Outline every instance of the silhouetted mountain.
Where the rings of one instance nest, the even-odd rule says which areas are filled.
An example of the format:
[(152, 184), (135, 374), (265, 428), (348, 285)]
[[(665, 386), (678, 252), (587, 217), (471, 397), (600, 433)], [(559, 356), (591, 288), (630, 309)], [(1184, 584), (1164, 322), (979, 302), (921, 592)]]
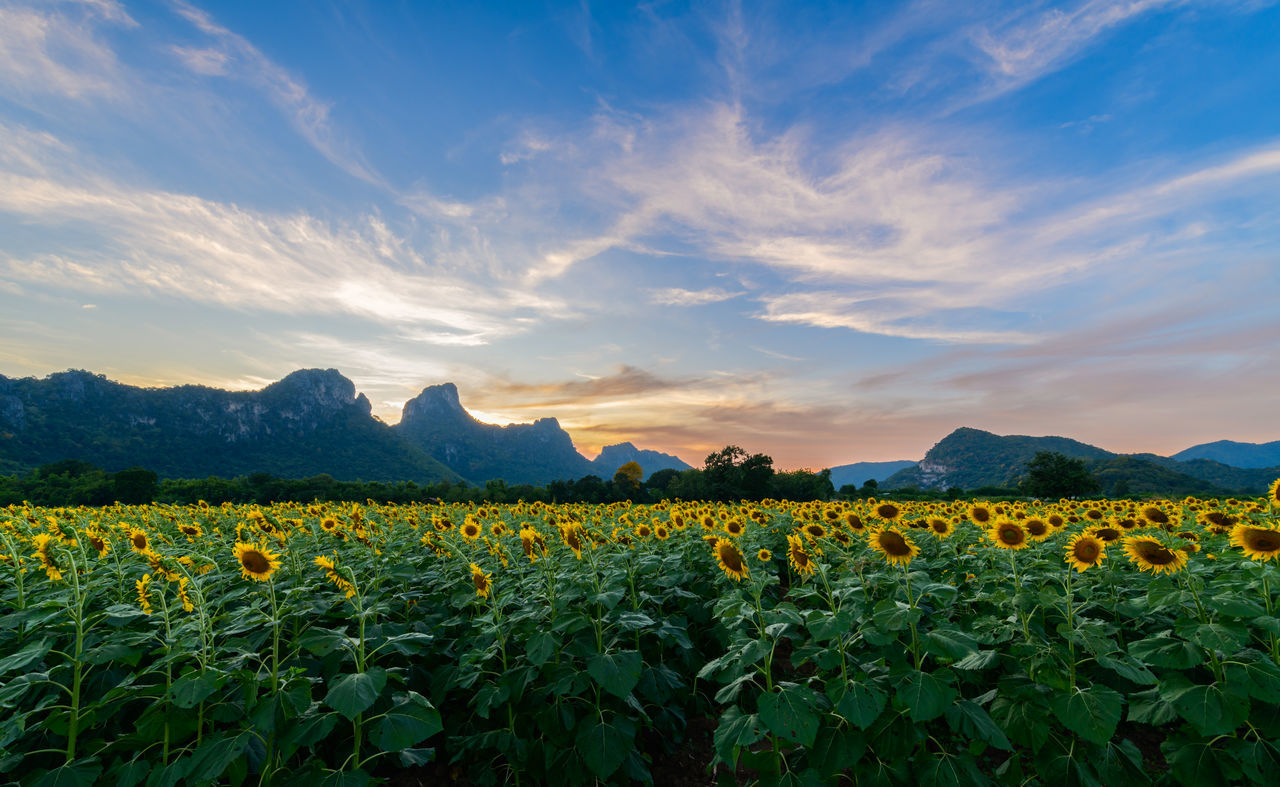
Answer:
[(1267, 468), (1280, 466), (1280, 441), (1264, 443), (1246, 443), (1227, 440), (1221, 440), (1194, 446), (1172, 455), (1172, 459), (1183, 461), (1201, 459), (1210, 460), (1236, 468)]
[(490, 425), (476, 420), (460, 404), (457, 388), (452, 382), (425, 388), (421, 394), (405, 404), (401, 420), (393, 429), (406, 440), (475, 483), (499, 478), (510, 484), (524, 483), (542, 485), (554, 480), (579, 478), (595, 473), (592, 464), (575, 450), (571, 439), (554, 418), (537, 419), (533, 424)]
[(264, 472), (291, 479), (326, 473), (340, 480), (414, 480), (422, 483), (459, 479), (458, 475), (400, 437), (372, 415), (368, 398), (355, 392), (354, 384), (335, 370), (300, 370), (258, 391), (233, 392), (201, 386), (148, 389), (125, 385), (85, 371), (60, 372), (44, 379), (0, 377), (0, 472), (15, 473), (64, 459), (83, 460), (113, 471), (138, 464), (169, 478), (225, 477)]
[(897, 472), (915, 466), (918, 462), (907, 460), (897, 460), (878, 462), (859, 462), (830, 468), (830, 479), (834, 488), (838, 490), (845, 485), (860, 486), (868, 480), (883, 482)]
[(1050, 451), (1085, 460), (1107, 492), (1122, 478), (1129, 482), (1131, 494), (1206, 495), (1262, 492), (1280, 473), (1280, 467), (1242, 469), (1206, 459), (1185, 461), (1149, 454), (1121, 455), (1064, 437), (1001, 436), (971, 428), (959, 428), (932, 447), (917, 466), (898, 471), (881, 483), (884, 488), (916, 487), (921, 489), (976, 488), (984, 486), (1016, 487), (1025, 471), (1026, 464), (1040, 451)]
[(676, 456), (651, 450), (637, 449), (630, 441), (615, 445), (605, 446), (600, 453), (591, 463), (593, 469), (591, 473), (606, 480), (611, 479), (618, 468), (630, 461), (636, 461), (644, 471), (642, 481), (659, 470), (672, 469), (679, 471), (691, 469), (692, 467)]

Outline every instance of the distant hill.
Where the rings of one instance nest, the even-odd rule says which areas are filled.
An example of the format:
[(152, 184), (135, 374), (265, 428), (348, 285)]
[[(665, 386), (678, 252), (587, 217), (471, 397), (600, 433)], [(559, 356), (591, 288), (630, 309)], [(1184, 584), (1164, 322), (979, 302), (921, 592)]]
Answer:
[(1280, 441), (1257, 444), (1223, 440), (1194, 446), (1172, 455), (1172, 459), (1183, 461), (1199, 459), (1210, 460), (1236, 468), (1266, 468), (1280, 466)]
[(599, 455), (591, 461), (592, 473), (605, 480), (612, 479), (618, 468), (630, 461), (636, 461), (643, 470), (642, 481), (659, 470), (672, 469), (679, 471), (691, 469), (691, 466), (676, 456), (651, 450), (637, 449), (630, 441), (604, 447)]
[(838, 490), (845, 485), (860, 486), (868, 480), (882, 482), (897, 472), (915, 466), (918, 462), (907, 460), (871, 462), (859, 462), (830, 468), (830, 479), (834, 488)]
[(326, 473), (340, 480), (412, 480), (424, 483), (461, 479), (456, 473), (398, 436), (392, 429), (373, 417), (368, 399), (355, 393), (354, 384), (335, 370), (300, 370), (258, 391), (233, 392), (198, 385), (153, 389), (125, 385), (85, 371), (67, 371), (41, 379), (0, 377), (0, 472), (14, 474), (65, 459), (85, 460), (113, 472), (137, 464), (170, 478), (228, 477), (263, 472), (291, 479)]
[(965, 427), (954, 431), (930, 449), (918, 465), (898, 471), (879, 485), (888, 489), (912, 486), (922, 489), (975, 488), (984, 486), (1016, 487), (1028, 463), (1039, 451), (1050, 451), (1085, 460), (1102, 484), (1104, 492), (1109, 492), (1123, 477), (1132, 494), (1219, 495), (1238, 493), (1259, 494), (1280, 474), (1280, 467), (1240, 469), (1207, 459), (1184, 461), (1152, 454), (1120, 455), (1064, 437), (999, 436), (989, 432)]
[(452, 382), (427, 387), (419, 395), (405, 404), (400, 422), (392, 428), (401, 438), (476, 483), (499, 478), (510, 484), (544, 485), (554, 480), (579, 478), (595, 473), (591, 462), (577, 452), (570, 437), (553, 417), (540, 419), (531, 424), (494, 425), (482, 423), (470, 415), (461, 405), (457, 388)]

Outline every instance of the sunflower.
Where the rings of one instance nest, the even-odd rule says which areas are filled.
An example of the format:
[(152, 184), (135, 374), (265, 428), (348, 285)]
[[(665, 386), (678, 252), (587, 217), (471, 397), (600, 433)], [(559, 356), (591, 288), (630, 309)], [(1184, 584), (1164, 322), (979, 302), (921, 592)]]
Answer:
[(1249, 558), (1256, 561), (1264, 561), (1274, 559), (1280, 552), (1280, 531), (1272, 529), (1241, 524), (1237, 524), (1232, 528), (1230, 537), (1232, 545), (1240, 547)]
[(324, 555), (317, 556), (314, 560), (314, 564), (325, 572), (326, 579), (336, 587), (344, 592), (346, 598), (353, 598), (356, 594), (355, 586), (338, 572), (337, 559), (336, 553), (332, 558)]
[(1082, 533), (1073, 537), (1066, 545), (1066, 562), (1077, 569), (1077, 572), (1082, 572), (1091, 567), (1098, 566), (1105, 557), (1105, 545), (1101, 540), (1087, 533)]
[(845, 517), (845, 524), (851, 529), (855, 531), (862, 531), (866, 526), (860, 516), (853, 512), (848, 512)]
[(86, 537), (90, 546), (97, 551), (99, 558), (104, 558), (110, 552), (111, 546), (104, 534), (95, 529), (90, 529), (86, 531)]
[(941, 517), (931, 517), (927, 519), (926, 523), (931, 532), (939, 538), (947, 538), (955, 532), (953, 523), (949, 519)]
[(792, 534), (787, 534), (789, 563), (798, 574), (805, 575), (812, 575), (816, 570), (811, 557), (804, 547), (803, 539), (799, 536)]
[(744, 555), (730, 539), (718, 538), (713, 545), (718, 565), (727, 577), (736, 581), (740, 581), (748, 575), (749, 571)]
[(993, 515), (989, 507), (983, 504), (975, 504), (969, 507), (968, 515), (972, 522), (980, 526), (986, 526), (991, 520)]
[(1276, 508), (1280, 508), (1280, 478), (1278, 478), (1269, 487), (1267, 496), (1268, 500), (1272, 507)]
[(670, 535), (670, 531), (663, 524), (657, 524), (654, 529), (654, 536), (660, 540), (666, 540)]
[(474, 520), (469, 517), (462, 527), (460, 531), (464, 538), (470, 541), (474, 541), (481, 535), (482, 529), (479, 524)]
[(581, 530), (575, 524), (561, 527), (561, 535), (564, 542), (574, 553), (579, 560), (582, 556), (583, 542)]
[(805, 535), (812, 539), (816, 539), (825, 537), (827, 533), (825, 526), (818, 522), (809, 522), (800, 529)]
[(652, 535), (652, 530), (648, 524), (642, 523), (637, 525), (635, 531), (638, 538), (646, 538)]
[(772, 560), (772, 554), (767, 548), (763, 548), (758, 551), (757, 556), (758, 560), (762, 562), (767, 563)]
[(875, 515), (881, 519), (888, 522), (896, 521), (903, 513), (901, 508), (894, 503), (885, 501), (877, 505), (874, 510)]
[(1036, 541), (1042, 541), (1052, 536), (1054, 531), (1043, 519), (1036, 517), (1029, 517), (1020, 521), (1030, 538)]
[(145, 531), (140, 528), (131, 528), (128, 536), (131, 549), (139, 554), (143, 554), (149, 550), (150, 546), (149, 538)]
[(40, 533), (35, 536), (32, 543), (36, 550), (32, 556), (38, 558), (49, 579), (53, 581), (60, 581), (63, 576), (54, 556), (51, 552), (53, 537), (47, 533)]
[(869, 537), (869, 545), (882, 555), (891, 564), (907, 566), (910, 562), (919, 552), (919, 548), (913, 544), (907, 535), (892, 527), (873, 530)]
[(1187, 553), (1181, 550), (1168, 548), (1154, 537), (1136, 535), (1125, 538), (1124, 549), (1130, 560), (1142, 571), (1150, 570), (1154, 573), (1175, 573), (1187, 564)]
[(1006, 519), (999, 519), (987, 532), (989, 537), (999, 548), (1017, 550), (1028, 548), (1028, 533), (1024, 526), (1018, 521)]
[(179, 524), (178, 529), (191, 541), (202, 536), (203, 532), (198, 524), (188, 522), (186, 523)]
[(139, 606), (143, 613), (148, 615), (152, 614), (152, 608), (149, 599), (149, 585), (151, 581), (151, 574), (144, 574), (142, 578), (136, 581), (135, 584)]
[(532, 528), (521, 528), (519, 535), (521, 540), (522, 550), (531, 563), (537, 561), (538, 557), (546, 552), (545, 540), (540, 533)]
[(1149, 505), (1142, 508), (1140, 513), (1141, 517), (1151, 524), (1159, 526), (1163, 526), (1168, 525), (1171, 521), (1169, 515), (1160, 507), (1153, 505)]
[(1141, 523), (1139, 520), (1131, 516), (1125, 516), (1123, 517), (1119, 517), (1113, 520), (1114, 526), (1127, 531), (1140, 527)]
[(177, 593), (184, 611), (189, 613), (194, 611), (194, 604), (187, 590), (190, 581), (186, 576), (179, 577)]
[(725, 523), (724, 529), (730, 536), (739, 537), (743, 533), (744, 527), (740, 519), (734, 518)]
[(470, 563), (471, 581), (475, 587), (477, 596), (483, 598), (488, 598), (492, 589), (492, 583), (491, 574), (485, 573), (481, 567), (475, 563)]
[(1237, 518), (1218, 510), (1202, 511), (1197, 517), (1198, 522), (1208, 531), (1215, 534), (1223, 534), (1229, 532), (1238, 522)]
[(1106, 543), (1116, 542), (1122, 538), (1123, 532), (1118, 528), (1113, 526), (1106, 525), (1087, 528), (1084, 532), (1089, 535), (1093, 536)]
[(243, 578), (258, 581), (267, 581), (280, 566), (279, 556), (265, 548), (253, 543), (237, 542), (234, 546), (234, 553), (240, 565)]
[(1084, 517), (1089, 520), (1098, 521), (1102, 520), (1104, 517), (1103, 511), (1095, 507), (1091, 507), (1085, 511)]
[(1052, 513), (1045, 517), (1048, 522), (1055, 530), (1063, 527), (1066, 523), (1065, 517), (1057, 513)]

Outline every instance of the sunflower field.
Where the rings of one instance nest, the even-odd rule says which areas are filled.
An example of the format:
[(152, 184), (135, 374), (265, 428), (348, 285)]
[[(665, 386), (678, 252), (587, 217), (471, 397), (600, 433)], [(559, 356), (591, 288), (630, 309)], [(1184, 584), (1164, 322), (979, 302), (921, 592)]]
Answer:
[(1264, 499), (903, 503), (887, 501), (468, 506), (316, 505), (0, 509), (0, 780), (27, 785), (330, 784), (400, 783), (523, 784), (664, 783), (670, 762), (698, 762), (681, 784), (1274, 784), (1280, 762), (1280, 481)]

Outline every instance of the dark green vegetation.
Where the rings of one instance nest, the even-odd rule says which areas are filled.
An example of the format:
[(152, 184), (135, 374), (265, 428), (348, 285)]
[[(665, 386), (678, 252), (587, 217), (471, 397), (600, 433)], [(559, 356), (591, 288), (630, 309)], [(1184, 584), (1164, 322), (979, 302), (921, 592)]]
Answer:
[[(342, 785), (389, 781), (588, 785), (662, 783), (659, 765), (698, 740), (701, 759), (731, 783), (783, 784), (1217, 786), (1270, 783), (1280, 760), (1280, 575), (1275, 564), (1251, 561), (1222, 534), (1198, 525), (1195, 504), (1160, 506), (1171, 527), (1137, 530), (1188, 561), (1148, 575), (1115, 544), (1081, 574), (1063, 560), (1083, 521), (1011, 552), (962, 517), (970, 501), (899, 507), (896, 530), (867, 531), (878, 507), (869, 503), (656, 506), (435, 506), (123, 507), (79, 510), (17, 509), (0, 513), (0, 604), (0, 772), (27, 785)], [(1017, 509), (1027, 517), (1088, 519), (1083, 506), (1051, 504)], [(1265, 529), (1275, 518), (1251, 502), (1217, 512)], [(909, 525), (935, 516), (957, 525), (947, 536)], [(1133, 518), (1144, 506), (1123, 502), (1110, 509)], [(721, 453), (739, 470), (751, 458)]]
[(1208, 496), (1230, 496), (1234, 494), (1260, 494), (1280, 472), (1280, 467), (1256, 468), (1233, 467), (1207, 459), (1179, 460), (1150, 454), (1120, 455), (1067, 438), (1054, 437), (1002, 436), (971, 428), (959, 428), (932, 447), (918, 465), (899, 471), (880, 483), (883, 489), (913, 488), (939, 491), (954, 487), (969, 490), (983, 487), (1016, 488), (1022, 482), (1027, 464), (1040, 452), (1056, 453), (1068, 458), (1083, 460), (1089, 472), (1098, 479), (1102, 494), (1124, 497), (1131, 494), (1176, 497), (1191, 495)]

